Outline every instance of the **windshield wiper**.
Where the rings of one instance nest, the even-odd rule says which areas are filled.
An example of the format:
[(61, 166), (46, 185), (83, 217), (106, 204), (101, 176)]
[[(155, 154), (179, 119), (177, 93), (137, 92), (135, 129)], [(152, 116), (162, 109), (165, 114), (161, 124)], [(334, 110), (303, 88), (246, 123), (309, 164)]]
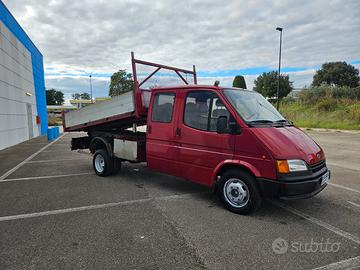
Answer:
[(293, 124), (293, 123), (285, 119), (281, 119), (283, 120), (278, 120), (274, 122), (277, 123), (283, 123), (287, 125), (292, 126)]
[(250, 123), (274, 123), (274, 122), (270, 120), (260, 119), (258, 120), (254, 120), (247, 122)]
[(255, 126), (257, 124), (272, 124), (270, 125), (274, 124), (274, 122), (270, 120), (254, 120), (246, 122), (251, 126)]
[(276, 121), (261, 119), (257, 120), (254, 120), (246, 122), (251, 126), (256, 126), (257, 124), (261, 125), (262, 124), (269, 124), (273, 127), (282, 127), (286, 125), (292, 125), (286, 120), (280, 120)]

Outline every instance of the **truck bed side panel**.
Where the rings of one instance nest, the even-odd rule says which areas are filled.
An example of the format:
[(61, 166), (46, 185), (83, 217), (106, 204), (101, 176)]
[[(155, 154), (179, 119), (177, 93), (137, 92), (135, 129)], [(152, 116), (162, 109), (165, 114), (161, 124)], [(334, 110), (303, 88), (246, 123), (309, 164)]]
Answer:
[(134, 100), (133, 91), (114, 97), (110, 100), (101, 102), (96, 104), (90, 105), (79, 110), (65, 113), (65, 127), (70, 128), (76, 126), (86, 125), (86, 124), (97, 121), (102, 120), (106, 121), (108, 118), (116, 116), (133, 112), (135, 109), (134, 104)]

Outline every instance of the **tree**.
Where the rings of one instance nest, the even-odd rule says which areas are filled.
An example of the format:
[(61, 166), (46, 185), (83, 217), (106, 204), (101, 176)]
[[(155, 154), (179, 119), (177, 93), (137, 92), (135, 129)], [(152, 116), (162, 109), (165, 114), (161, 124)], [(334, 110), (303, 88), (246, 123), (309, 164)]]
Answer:
[(72, 98), (76, 100), (90, 100), (91, 98), (90, 94), (85, 92), (81, 93), (80, 95), (80, 93), (76, 93), (72, 94)]
[[(258, 76), (254, 83), (255, 84), (254, 89), (255, 90), (260, 93), (264, 96), (269, 98), (273, 98), (277, 96), (277, 90), (278, 72), (276, 71), (273, 71), (269, 72), (264, 72), (262, 75)], [(279, 98), (281, 98), (285, 97), (292, 91), (293, 87), (293, 82), (290, 81), (288, 75), (280, 75), (280, 77)]]
[(50, 89), (46, 90), (46, 99), (47, 105), (62, 105), (64, 102), (64, 94), (60, 91), (56, 90), (52, 88), (53, 89)]
[(81, 99), (84, 100), (90, 100), (91, 98), (90, 94), (85, 92), (83, 92), (80, 96)]
[(359, 74), (359, 70), (353, 66), (344, 62), (329, 62), (322, 65), (321, 69), (316, 72), (313, 78), (313, 86), (318, 86), (324, 83), (335, 86), (347, 86), (353, 88), (358, 86), (360, 79)]
[(113, 97), (129, 91), (132, 91), (134, 86), (134, 82), (132, 78), (132, 74), (131, 73), (127, 73), (126, 70), (118, 70), (120, 71), (114, 73), (111, 77), (111, 79), (109, 89), (109, 96)]
[(81, 94), (79, 93), (74, 93), (73, 95), (72, 93), (72, 98), (76, 100), (80, 100), (81, 96)]
[(244, 77), (245, 76), (239, 75), (235, 77), (233, 81), (233, 85), (231, 86), (244, 89), (247, 89), (246, 84)]

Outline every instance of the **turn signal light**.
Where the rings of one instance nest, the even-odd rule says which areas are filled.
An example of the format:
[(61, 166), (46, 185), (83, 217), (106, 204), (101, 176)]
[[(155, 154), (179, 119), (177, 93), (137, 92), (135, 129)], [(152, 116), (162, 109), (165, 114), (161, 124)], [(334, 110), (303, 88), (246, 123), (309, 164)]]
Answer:
[(290, 169), (289, 171), (289, 166), (287, 160), (276, 160), (276, 164), (277, 170), (279, 173), (289, 173)]

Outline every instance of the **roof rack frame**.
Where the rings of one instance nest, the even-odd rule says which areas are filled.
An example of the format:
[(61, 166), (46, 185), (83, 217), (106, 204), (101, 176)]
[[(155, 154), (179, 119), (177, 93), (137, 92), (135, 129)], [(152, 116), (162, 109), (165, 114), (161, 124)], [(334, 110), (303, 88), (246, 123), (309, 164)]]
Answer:
[[(139, 117), (142, 114), (146, 113), (146, 109), (143, 107), (140, 87), (160, 70), (165, 69), (174, 71), (183, 82), (188, 85), (189, 84), (188, 80), (183, 77), (180, 73), (190, 74), (193, 76), (194, 84), (197, 85), (197, 79), (196, 68), (193, 64), (193, 70), (188, 70), (164, 65), (146, 61), (140, 60), (135, 58), (134, 53), (135, 52), (131, 52), (131, 58), (133, 75), (134, 83), (134, 99), (136, 111), (136, 115)], [(157, 69), (155, 70), (144, 79), (140, 83), (138, 80), (136, 66), (138, 64), (148, 66), (156, 67)]]

